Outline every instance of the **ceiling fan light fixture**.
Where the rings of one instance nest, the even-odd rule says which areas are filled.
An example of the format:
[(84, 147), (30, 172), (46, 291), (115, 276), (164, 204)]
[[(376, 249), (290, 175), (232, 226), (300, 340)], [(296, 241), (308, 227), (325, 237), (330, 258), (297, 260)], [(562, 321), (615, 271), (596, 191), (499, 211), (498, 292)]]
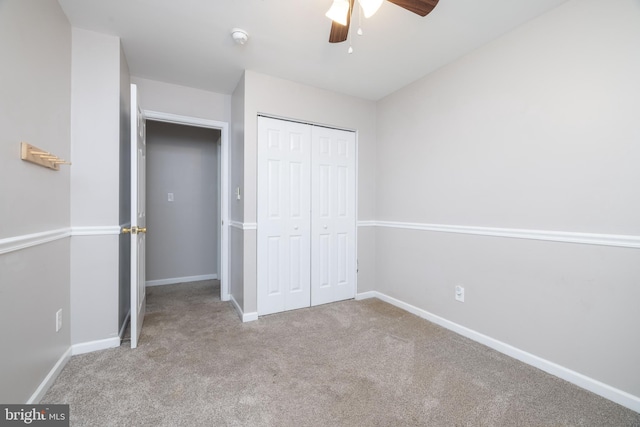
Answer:
[(346, 27), (350, 8), (350, 4), (348, 0), (334, 0), (330, 8), (326, 13), (326, 16), (335, 22)]
[(359, 3), (363, 11), (365, 18), (369, 18), (375, 14), (381, 6), (384, 0), (358, 0)]

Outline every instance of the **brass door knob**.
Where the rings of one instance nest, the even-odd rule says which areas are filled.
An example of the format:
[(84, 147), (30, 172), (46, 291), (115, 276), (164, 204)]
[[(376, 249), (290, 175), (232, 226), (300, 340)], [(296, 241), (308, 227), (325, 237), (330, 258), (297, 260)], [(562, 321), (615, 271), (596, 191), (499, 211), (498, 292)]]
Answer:
[(134, 226), (130, 228), (123, 227), (122, 229), (122, 233), (124, 234), (128, 234), (130, 233), (132, 234), (145, 233), (147, 232), (147, 228), (145, 227), (140, 227)]

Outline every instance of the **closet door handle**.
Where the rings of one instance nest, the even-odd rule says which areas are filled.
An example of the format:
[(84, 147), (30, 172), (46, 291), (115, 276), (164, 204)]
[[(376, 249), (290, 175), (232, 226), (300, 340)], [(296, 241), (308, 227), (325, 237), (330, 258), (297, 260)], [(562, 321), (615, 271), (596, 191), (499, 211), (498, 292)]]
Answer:
[(325, 229), (329, 228), (328, 227), (326, 224), (322, 227)]
[(294, 230), (298, 230), (300, 228), (297, 226), (298, 225), (294, 226)]

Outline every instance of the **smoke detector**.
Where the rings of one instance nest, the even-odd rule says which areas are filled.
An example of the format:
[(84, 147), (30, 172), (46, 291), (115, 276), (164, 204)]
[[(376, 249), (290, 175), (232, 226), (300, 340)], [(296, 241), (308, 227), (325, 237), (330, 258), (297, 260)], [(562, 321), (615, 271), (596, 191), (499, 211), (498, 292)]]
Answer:
[(244, 45), (248, 40), (248, 33), (244, 30), (237, 28), (235, 28), (231, 30), (231, 35), (235, 43), (240, 45)]

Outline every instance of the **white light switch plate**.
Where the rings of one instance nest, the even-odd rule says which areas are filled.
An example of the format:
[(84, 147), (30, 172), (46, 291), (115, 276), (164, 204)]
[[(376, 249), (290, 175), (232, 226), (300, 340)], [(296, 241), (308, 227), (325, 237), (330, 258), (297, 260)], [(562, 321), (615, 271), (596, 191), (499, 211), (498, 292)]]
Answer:
[(62, 326), (62, 309), (59, 309), (56, 313), (56, 332), (58, 332), (61, 330)]

